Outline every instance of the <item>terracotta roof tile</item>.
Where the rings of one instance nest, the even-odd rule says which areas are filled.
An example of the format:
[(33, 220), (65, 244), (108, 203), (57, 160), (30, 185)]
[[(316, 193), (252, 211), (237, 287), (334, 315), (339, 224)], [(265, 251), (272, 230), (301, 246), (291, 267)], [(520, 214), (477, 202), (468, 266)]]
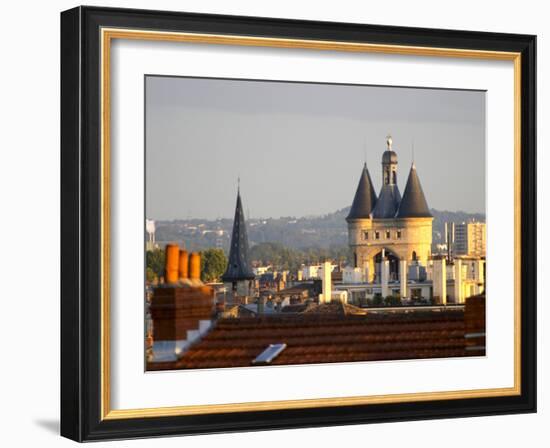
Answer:
[(153, 369), (161, 368), (184, 369), (252, 366), (252, 362), (269, 344), (286, 343), (288, 347), (272, 361), (272, 365), (345, 362), (466, 356), (474, 354), (466, 351), (464, 313), (459, 310), (439, 313), (419, 312), (409, 314), (381, 315), (301, 314), (252, 318), (241, 318), (219, 319), (213, 329), (200, 341), (193, 346), (175, 363), (170, 366), (149, 366)]

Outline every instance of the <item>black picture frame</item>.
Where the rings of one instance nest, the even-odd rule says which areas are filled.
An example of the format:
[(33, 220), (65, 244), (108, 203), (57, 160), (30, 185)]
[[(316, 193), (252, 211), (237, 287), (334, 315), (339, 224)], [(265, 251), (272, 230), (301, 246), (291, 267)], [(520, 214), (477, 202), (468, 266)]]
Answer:
[[(61, 13), (61, 416), (61, 435), (79, 441), (291, 428), (536, 412), (536, 267), (536, 36), (526, 35), (291, 20), (93, 7), (78, 7)], [(521, 356), (521, 395), (511, 396), (279, 410), (101, 420), (101, 269), (100, 112), (100, 31), (101, 27), (191, 32), (230, 35), (387, 44), (410, 46), (515, 52), (521, 53)]]

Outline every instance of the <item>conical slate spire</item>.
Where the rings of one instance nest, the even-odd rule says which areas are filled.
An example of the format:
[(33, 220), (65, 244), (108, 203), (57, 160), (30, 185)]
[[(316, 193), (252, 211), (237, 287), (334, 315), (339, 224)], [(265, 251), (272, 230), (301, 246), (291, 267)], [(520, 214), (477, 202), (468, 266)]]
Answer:
[(350, 211), (346, 219), (347, 220), (369, 218), (373, 208), (377, 200), (376, 194), (374, 190), (372, 181), (365, 162), (360, 179)]
[(253, 280), (255, 276), (250, 267), (248, 251), (248, 242), (243, 210), (240, 193), (238, 191), (232, 234), (228, 265), (226, 271), (222, 276), (223, 282), (234, 282), (244, 280)]
[(420, 182), (414, 163), (410, 170), (407, 182), (401, 202), (396, 216), (397, 218), (420, 217), (432, 217), (424, 194)]

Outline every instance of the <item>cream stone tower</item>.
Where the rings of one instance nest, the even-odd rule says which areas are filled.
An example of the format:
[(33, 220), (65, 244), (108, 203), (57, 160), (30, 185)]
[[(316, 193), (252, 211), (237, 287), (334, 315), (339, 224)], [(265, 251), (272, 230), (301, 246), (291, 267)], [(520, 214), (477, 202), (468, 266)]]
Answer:
[(349, 214), (346, 219), (348, 223), (349, 244), (353, 252), (354, 265), (364, 270), (369, 282), (380, 283), (383, 271), (394, 281), (401, 279), (400, 271), (404, 271), (405, 278), (408, 263), (417, 262), (425, 267), (431, 254), (432, 232), (432, 223), (433, 219), (426, 201), (414, 163), (411, 167), (402, 198), (397, 183), (397, 154), (392, 148), (392, 137), (387, 136), (387, 148), (382, 155), (382, 187), (377, 198), (369, 172), (365, 163)]

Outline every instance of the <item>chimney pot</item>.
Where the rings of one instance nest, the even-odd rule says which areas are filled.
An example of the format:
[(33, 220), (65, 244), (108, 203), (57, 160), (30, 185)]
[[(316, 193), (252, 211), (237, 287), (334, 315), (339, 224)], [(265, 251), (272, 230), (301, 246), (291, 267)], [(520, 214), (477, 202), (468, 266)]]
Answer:
[(179, 246), (176, 244), (168, 244), (165, 249), (165, 280), (167, 284), (173, 284), (177, 283), (178, 279), (179, 253)]
[(200, 280), (201, 262), (201, 258), (200, 253), (196, 252), (192, 252), (189, 256), (189, 276), (190, 280)]
[(180, 250), (179, 255), (179, 266), (178, 271), (179, 279), (184, 280), (188, 278), (189, 274), (189, 255), (187, 251), (185, 250)]

